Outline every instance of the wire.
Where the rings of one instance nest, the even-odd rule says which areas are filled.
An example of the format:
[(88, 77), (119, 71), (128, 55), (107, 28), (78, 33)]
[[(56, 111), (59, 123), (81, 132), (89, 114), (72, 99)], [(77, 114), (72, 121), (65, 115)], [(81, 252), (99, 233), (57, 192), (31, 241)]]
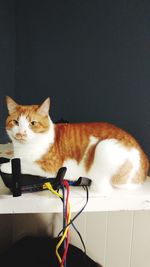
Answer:
[[(74, 218), (70, 220), (70, 224), (69, 222), (65, 227), (65, 228), (74, 222), (74, 221), (82, 212), (85, 208), (88, 202), (89, 198), (89, 194), (88, 187), (86, 186), (84, 186), (82, 187), (86, 189), (86, 202), (79, 212), (73, 217)], [(58, 236), (59, 238), (60, 234), (65, 230), (64, 228), (59, 232)]]
[(60, 267), (64, 267), (63, 266), (64, 263), (66, 267), (66, 258), (69, 246), (69, 230), (67, 233), (67, 237), (66, 246), (62, 259), (62, 261), (60, 265)]
[(74, 229), (78, 235), (82, 244), (83, 248), (85, 254), (87, 254), (86, 250), (86, 246), (85, 245), (82, 237), (80, 233), (76, 227), (73, 222), (71, 224)]
[(73, 223), (75, 220), (82, 212), (85, 208), (88, 202), (89, 198), (89, 193), (88, 188), (87, 186), (83, 186), (83, 187), (86, 191), (86, 201), (84, 205), (81, 209), (73, 218), (74, 219), (71, 219), (69, 224), (68, 224), (59, 232), (58, 237), (62, 234), (67, 226), (71, 226), (69, 225), (71, 224), (77, 233), (79, 237), (84, 249), (84, 253), (86, 254), (86, 248), (82, 237), (80, 233), (77, 229)]
[[(56, 246), (56, 255), (60, 264), (60, 267), (65, 267), (64, 265), (65, 261), (69, 246), (69, 227), (71, 224), (77, 233), (80, 239), (84, 249), (84, 253), (86, 254), (86, 248), (82, 237), (80, 233), (75, 226), (73, 222), (82, 212), (85, 208), (88, 202), (89, 198), (89, 193), (87, 185), (82, 187), (86, 190), (86, 201), (84, 205), (78, 213), (71, 219), (71, 213), (69, 201), (69, 184), (67, 180), (63, 180), (64, 185), (66, 188), (67, 194), (66, 198), (66, 202), (65, 204), (65, 200), (62, 194), (53, 189), (52, 185), (48, 182), (44, 184), (43, 188), (47, 188), (48, 189), (57, 196), (60, 197), (63, 202), (64, 216), (66, 220), (65, 221), (63, 224), (63, 228), (58, 235), (58, 238), (62, 232), (63, 234), (61, 238)], [(58, 251), (65, 238), (66, 238), (66, 242), (62, 259)], [(66, 203), (66, 208), (65, 206)]]
[[(61, 199), (63, 203), (63, 227), (65, 227), (67, 223), (67, 213), (66, 198), (66, 194), (64, 185), (62, 183), (61, 187), (63, 194), (63, 199)], [(68, 233), (67, 231), (67, 235), (65, 239), (64, 240), (63, 244), (63, 248), (64, 252), (66, 250), (67, 242)], [(62, 264), (63, 261), (64, 263), (64, 267), (66, 267), (66, 260), (62, 258), (61, 260), (60, 267)]]
[(85, 187), (86, 193), (86, 201), (84, 205), (79, 212), (75, 215), (71, 221), (67, 226), (68, 226), (80, 215), (85, 208), (88, 202), (89, 198), (89, 194), (88, 187), (87, 186), (83, 186), (84, 189)]
[[(47, 188), (49, 190), (54, 194), (62, 199), (63, 199), (63, 197), (60, 193), (53, 189), (52, 185), (48, 182), (44, 184), (43, 187), (43, 188)], [(56, 247), (56, 255), (60, 264), (62, 262), (62, 260), (58, 252), (58, 249), (61, 244), (63, 241), (62, 237)], [(67, 227), (64, 233), (65, 235), (67, 231), (67, 230)], [(64, 238), (64, 235), (63, 236)]]
[[(66, 194), (64, 185), (61, 186), (61, 187), (63, 194), (63, 200), (62, 198), (63, 206), (63, 227), (64, 229), (67, 223), (66, 220), (67, 209), (66, 206), (66, 201), (65, 200)], [(64, 239), (64, 251), (66, 247), (66, 242)]]
[(63, 195), (60, 194), (60, 193), (53, 189), (52, 185), (48, 182), (47, 182), (43, 185), (43, 189), (45, 189), (45, 187), (48, 189), (54, 194), (62, 199), (63, 199)]
[[(70, 206), (68, 202), (69, 196), (69, 184), (66, 182), (64, 182), (64, 184), (67, 190), (66, 205), (67, 209), (66, 207), (67, 215), (66, 213), (67, 223), (66, 228), (65, 226), (63, 233), (64, 232), (61, 238), (56, 247), (56, 254), (58, 259), (60, 263), (60, 266), (62, 267), (66, 257), (69, 245), (69, 235), (67, 235), (69, 230), (69, 226), (67, 226), (70, 222), (71, 218), (71, 215)], [(67, 241), (65, 250), (63, 256), (63, 257), (61, 260), (58, 250), (59, 248), (66, 237), (67, 237)]]
[[(66, 212), (65, 217), (66, 219), (65, 224), (69, 222), (70, 218), (69, 220), (70, 213), (69, 215), (69, 201), (68, 203), (69, 199), (69, 185), (68, 181), (64, 180), (64, 182), (63, 183), (66, 188), (67, 193), (66, 198), (66, 210), (65, 210)], [(65, 248), (64, 253), (62, 259), (62, 261), (60, 267), (62, 267), (64, 263), (64, 266), (66, 266), (66, 258), (68, 250), (69, 244), (69, 227), (67, 233), (66, 237)]]

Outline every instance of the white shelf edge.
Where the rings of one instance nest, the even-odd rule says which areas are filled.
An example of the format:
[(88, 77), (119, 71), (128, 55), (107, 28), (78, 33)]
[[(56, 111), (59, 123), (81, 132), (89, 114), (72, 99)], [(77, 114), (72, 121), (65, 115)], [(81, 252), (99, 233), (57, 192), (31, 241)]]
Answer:
[[(128, 210), (128, 211), (135, 210), (150, 210), (150, 177), (147, 181), (140, 189), (132, 191), (119, 190), (115, 189), (113, 193), (109, 196), (103, 196), (98, 194), (90, 193), (89, 196), (89, 200), (87, 205), (84, 211), (89, 212), (119, 211)], [(0, 214), (7, 214), (30, 213), (57, 213), (62, 212), (62, 204), (61, 200), (48, 191), (39, 192), (33, 193), (25, 193), (18, 197), (13, 197), (4, 186), (0, 190)], [(70, 200), (71, 210), (73, 212), (78, 212), (82, 208), (85, 203), (86, 199), (86, 195), (85, 191), (81, 188), (71, 188)]]

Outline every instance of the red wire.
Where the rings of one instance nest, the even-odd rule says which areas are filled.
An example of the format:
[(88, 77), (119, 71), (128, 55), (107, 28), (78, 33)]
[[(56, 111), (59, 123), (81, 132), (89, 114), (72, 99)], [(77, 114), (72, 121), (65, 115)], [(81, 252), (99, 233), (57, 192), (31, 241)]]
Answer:
[(69, 233), (67, 233), (66, 243), (66, 247), (64, 252), (60, 266), (61, 267), (62, 267), (66, 258), (69, 246)]
[(68, 209), (68, 203), (70, 190), (68, 181), (66, 180), (62, 181), (64, 182), (64, 186), (65, 186), (67, 191), (66, 200), (66, 214), (67, 224), (68, 222), (68, 218), (69, 214)]
[[(66, 180), (63, 181), (65, 188), (66, 186), (66, 194), (67, 192), (66, 197), (66, 221), (68, 225), (69, 209), (68, 201), (69, 199), (69, 194), (70, 190), (68, 181)], [(61, 267), (62, 267), (66, 258), (69, 246), (69, 230), (68, 228), (66, 240), (66, 245), (65, 250), (63, 254), (62, 260), (60, 266)]]

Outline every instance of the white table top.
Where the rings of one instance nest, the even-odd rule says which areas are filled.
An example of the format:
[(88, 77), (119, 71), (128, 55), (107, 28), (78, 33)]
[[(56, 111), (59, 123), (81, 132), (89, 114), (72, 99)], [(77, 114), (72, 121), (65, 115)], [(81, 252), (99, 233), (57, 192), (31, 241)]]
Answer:
[[(54, 195), (48, 190), (38, 192), (30, 193), (24, 193), (19, 197), (13, 197), (8, 188), (5, 187), (1, 178), (0, 181), (0, 213), (45, 213), (62, 212), (62, 203), (59, 198)], [(90, 212), (108, 211), (131, 210), (150, 210), (150, 178), (148, 178), (147, 182), (142, 186), (138, 189), (130, 191), (124, 190), (115, 189), (109, 196), (104, 196), (91, 192), (90, 192), (88, 204), (85, 211)], [(73, 188), (72, 186), (70, 194), (70, 201), (72, 212), (76, 212), (80, 210), (84, 204), (86, 200), (86, 194), (83, 188)]]

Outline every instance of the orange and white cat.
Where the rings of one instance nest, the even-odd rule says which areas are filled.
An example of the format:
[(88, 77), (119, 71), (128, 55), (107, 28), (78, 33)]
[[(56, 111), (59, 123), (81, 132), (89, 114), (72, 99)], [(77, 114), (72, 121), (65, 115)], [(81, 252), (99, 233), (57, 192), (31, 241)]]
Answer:
[[(67, 167), (66, 179), (75, 180), (81, 176), (88, 177), (93, 181), (91, 186), (94, 190), (106, 193), (111, 192), (114, 186), (122, 188), (133, 188), (145, 181), (149, 167), (149, 162), (145, 154), (136, 140), (131, 135), (119, 128), (111, 124), (105, 123), (74, 123), (76, 124), (62, 123), (54, 124), (49, 116), (50, 100), (48, 97), (41, 105), (23, 105), (17, 104), (11, 97), (6, 97), (6, 100), (9, 114), (6, 121), (6, 130), (13, 144), (14, 150), (14, 157), (21, 158), (21, 167), (22, 173), (25, 173), (47, 177), (54, 177), (60, 167), (65, 166)], [(2, 172), (11, 173), (11, 168), (10, 163), (6, 163), (1, 166)]]

